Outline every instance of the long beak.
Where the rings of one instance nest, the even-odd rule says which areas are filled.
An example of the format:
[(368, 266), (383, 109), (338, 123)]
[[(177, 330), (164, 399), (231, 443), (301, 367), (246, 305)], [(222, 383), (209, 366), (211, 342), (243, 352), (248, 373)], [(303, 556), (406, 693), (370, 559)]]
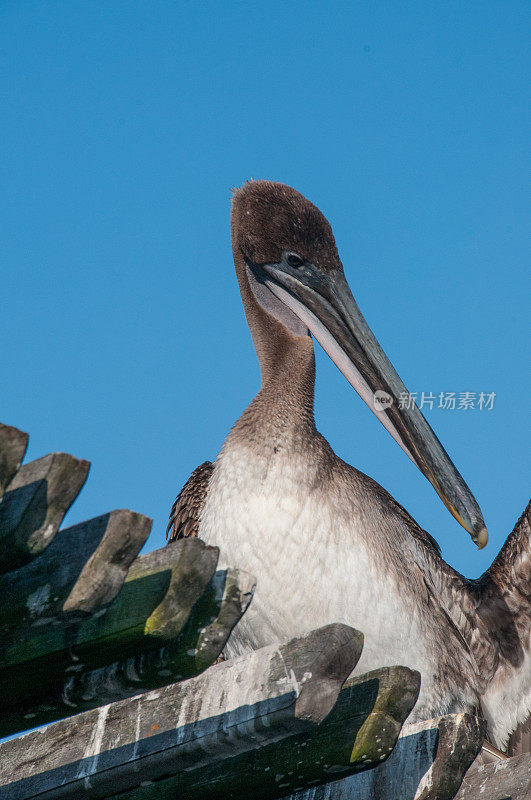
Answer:
[(301, 319), (350, 383), (416, 466), (432, 484), (441, 499), (455, 518), (470, 534), (480, 550), (487, 544), (488, 536), (480, 509), (473, 495), (417, 406), (412, 402), (403, 383), (377, 341), (356, 304), (342, 271), (324, 273), (306, 262), (304, 269), (296, 270), (281, 264), (250, 265), (258, 278)]

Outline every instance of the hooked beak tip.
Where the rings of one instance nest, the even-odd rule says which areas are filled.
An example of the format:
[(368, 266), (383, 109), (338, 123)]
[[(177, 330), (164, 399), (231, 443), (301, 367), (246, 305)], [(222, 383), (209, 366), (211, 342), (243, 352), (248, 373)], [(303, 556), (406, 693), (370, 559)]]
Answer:
[(467, 515), (468, 522), (457, 512), (452, 503), (449, 502), (444, 494), (442, 494), (438, 488), (437, 484), (434, 484), (439, 495), (450, 512), (459, 523), (469, 534), (479, 550), (483, 549), (488, 544), (488, 533), (482, 519), (475, 522)]
[(479, 532), (472, 538), (477, 546), (478, 550), (483, 549), (486, 545), (488, 541), (488, 533), (485, 527), (484, 527), (479, 530)]

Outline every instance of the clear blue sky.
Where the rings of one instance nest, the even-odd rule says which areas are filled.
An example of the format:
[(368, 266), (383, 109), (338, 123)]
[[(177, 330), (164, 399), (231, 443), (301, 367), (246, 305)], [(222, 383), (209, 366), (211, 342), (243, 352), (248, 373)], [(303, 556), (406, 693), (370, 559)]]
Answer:
[(4, 0), (0, 5), (1, 113), (1, 324), (3, 389), (0, 419), (30, 432), (30, 458), (61, 449), (92, 461), (88, 483), (67, 518), (69, 524), (124, 506), (155, 518), (148, 549), (162, 546), (168, 512), (175, 495), (196, 464), (215, 457), (228, 430), (259, 387), (259, 372), (234, 278), (229, 239), (229, 189), (252, 176), (284, 181), (298, 188), (322, 209), (333, 225), (350, 286), (371, 327), (411, 391), (497, 392), (493, 411), (433, 410), (425, 413), (481, 504), (491, 536), (489, 547), (480, 554), (420, 475), (323, 353), (318, 352), (317, 422), (340, 456), (378, 480), (440, 541), (446, 559), (471, 577), (486, 569), (529, 498), (529, 205), (529, 42), (531, 10), (528, 2), (212, 2), (19, 2)]

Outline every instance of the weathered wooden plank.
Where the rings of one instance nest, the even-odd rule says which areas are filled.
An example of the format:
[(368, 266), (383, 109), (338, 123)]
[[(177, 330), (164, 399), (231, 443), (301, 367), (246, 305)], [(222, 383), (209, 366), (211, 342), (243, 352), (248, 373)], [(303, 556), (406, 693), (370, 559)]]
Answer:
[[(40, 658), (53, 657), (73, 648), (83, 653), (83, 661), (94, 666), (108, 662), (103, 652), (106, 641), (111, 638), (113, 650), (119, 638), (122, 645), (133, 644), (142, 636), (148, 619), (154, 614), (151, 634), (157, 636), (166, 617), (161, 617), (160, 606), (170, 618), (172, 614), (180, 616), (174, 625), (173, 633), (186, 622), (190, 611), (215, 573), (218, 556), (217, 548), (208, 547), (198, 540), (179, 542), (165, 549), (157, 561), (150, 554), (141, 557), (133, 564), (115, 601), (105, 614), (57, 614), (62, 608), (50, 602), (45, 616), (41, 605), (39, 617), (32, 626), (19, 626), (11, 636), (5, 637), (0, 659), (0, 669), (19, 667)], [(42, 580), (39, 565), (35, 563), (32, 577), (35, 582)], [(16, 596), (16, 573), (9, 577), (19, 608), (21, 598)], [(93, 521), (107, 527), (112, 514)], [(72, 578), (73, 565), (68, 564), (67, 576)], [(53, 554), (55, 560), (65, 554), (62, 547), (61, 552)], [(30, 605), (32, 610), (37, 604), (32, 594)], [(165, 595), (169, 593), (174, 601), (171, 605)], [(74, 542), (70, 540), (67, 544), (68, 550)], [(57, 565), (62, 578), (60, 561)], [(162, 644), (165, 638), (159, 635)]]
[[(82, 662), (74, 662), (56, 677), (53, 684), (47, 686), (45, 693), (28, 692), (5, 703), (0, 722), (0, 735), (8, 735), (32, 726), (39, 725), (135, 695), (147, 689), (158, 688), (174, 681), (197, 674), (215, 662), (232, 630), (245, 611), (251, 599), (255, 581), (247, 574), (234, 570), (224, 570), (215, 574), (210, 585), (194, 609), (180, 635), (163, 647), (154, 648), (153, 642), (148, 635), (141, 642), (136, 654), (91, 671)], [(214, 629), (213, 642), (209, 641), (209, 630)], [(201, 648), (206, 641), (208, 648)]]
[(69, 614), (79, 612), (91, 614), (109, 606), (122, 588), (131, 566), (148, 537), (152, 524), (152, 519), (126, 509), (110, 513), (105, 534), (96, 549), (87, 561), (63, 605), (63, 612)]
[(45, 625), (37, 625), (23, 641), (19, 632), (11, 637), (0, 658), (4, 668), (0, 671), (0, 735), (8, 735), (31, 725), (39, 724), (138, 693), (141, 689), (157, 687), (198, 673), (217, 658), (233, 627), (244, 612), (252, 596), (255, 581), (245, 573), (229, 569), (214, 575), (219, 551), (196, 539), (189, 539), (139, 558), (134, 563), (120, 593), (107, 611), (84, 619), (66, 617), (66, 622), (53, 619)]
[[(155, 786), (165, 793), (156, 797), (202, 797), (248, 797), (264, 782), (282, 792), (283, 777), (252, 769), (253, 757), (276, 743), (276, 757), (295, 770), (306, 764), (313, 781), (327, 780), (337, 770), (352, 771), (369, 767), (365, 760), (350, 761), (357, 734), (377, 702), (381, 681), (390, 700), (389, 708), (380, 706), (384, 749), (377, 759), (385, 758), (394, 743), (398, 726), (385, 724), (399, 712), (404, 719), (416, 700), (420, 683), (418, 674), (401, 667), (379, 671), (353, 682), (341, 695), (341, 701), (331, 715), (343, 682), (360, 656), (363, 636), (346, 625), (331, 625), (282, 646), (274, 646), (219, 664), (193, 679), (92, 711), (0, 744), (0, 783), (3, 800), (18, 800), (84, 797), (111, 797), (128, 790), (136, 798), (151, 790), (148, 782), (166, 778)], [(211, 790), (201, 779), (202, 774), (210, 778)], [(299, 779), (294, 771), (286, 783)], [(389, 689), (394, 682), (396, 693)]]
[(404, 720), (418, 696), (419, 676), (406, 668), (394, 667), (381, 669), (348, 681), (341, 691), (334, 707), (322, 722), (312, 730), (297, 731), (280, 741), (266, 742), (245, 752), (197, 769), (189, 769), (175, 777), (141, 786), (123, 796), (123, 800), (172, 800), (176, 797), (198, 800), (246, 800), (250, 797), (260, 800), (282, 797), (288, 791), (312, 787), (304, 795), (312, 798), (317, 787), (339, 776), (371, 770), (390, 756)]
[(73, 619), (77, 610), (79, 618), (86, 618), (86, 613), (106, 606), (116, 595), (122, 586), (127, 570), (147, 539), (151, 525), (149, 518), (127, 510), (118, 510), (62, 530), (42, 554), (25, 566), (0, 576), (0, 596), (8, 597), (11, 601), (0, 608), (0, 635), (4, 651), (9, 645), (10, 639), (20, 640), (43, 631), (47, 624), (60, 625), (65, 600), (71, 613), (69, 619)]
[(182, 630), (193, 607), (209, 583), (216, 569), (218, 550), (195, 539), (176, 543), (175, 547), (168, 547), (164, 563), (152, 569), (149, 556), (139, 558), (137, 564), (133, 565), (116, 599), (104, 614), (77, 615), (39, 619), (36, 625), (20, 628), (5, 640), (0, 657), (0, 674), (2, 678), (8, 669), (18, 673), (22, 667), (41, 679), (46, 681), (46, 671), (56, 672), (63, 663), (72, 666), (74, 660), (92, 668), (111, 663), (121, 656), (135, 653), (142, 638), (148, 632), (154, 647), (163, 645)]
[(525, 753), (518, 756), (492, 763), (479, 766), (472, 766), (464, 778), (462, 785), (454, 800), (531, 800), (531, 754)]
[(24, 457), (27, 447), (29, 438), (27, 434), (11, 426), (0, 423), (0, 498), (18, 470)]
[[(332, 782), (310, 791), (299, 791), (288, 797), (284, 796), (284, 800), (376, 800), (452, 800), (458, 790), (464, 775), (479, 751), (484, 740), (486, 726), (483, 721), (472, 715), (456, 714), (404, 725), (401, 731), (395, 748), (387, 761), (372, 770)], [(381, 747), (375, 734), (372, 740), (376, 747)]]
[(89, 470), (89, 462), (77, 459), (65, 453), (54, 453), (24, 465), (19, 469), (4, 493), (0, 502), (0, 574), (16, 569), (31, 561), (47, 547), (54, 537), (66, 513), (77, 496), (85, 481)]
[(228, 639), (231, 632), (246, 610), (252, 599), (256, 584), (255, 578), (244, 571), (229, 568), (216, 573), (212, 582), (212, 588), (215, 612), (206, 626), (201, 627), (201, 621), (207, 617), (202, 608), (203, 603), (209, 599), (207, 594), (199, 601), (195, 618), (191, 620), (189, 636), (194, 642), (194, 648), (186, 648), (185, 653), (194, 661), (185, 674), (190, 675), (201, 672), (214, 663), (222, 651)]

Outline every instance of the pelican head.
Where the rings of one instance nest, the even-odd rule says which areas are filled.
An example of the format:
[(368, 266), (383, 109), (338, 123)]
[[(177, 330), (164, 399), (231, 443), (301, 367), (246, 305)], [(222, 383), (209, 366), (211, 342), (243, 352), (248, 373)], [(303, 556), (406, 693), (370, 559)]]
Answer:
[(250, 181), (234, 192), (231, 223), (234, 258), (247, 317), (261, 363), (265, 358), (265, 353), (280, 336), (297, 340), (307, 348), (309, 333), (318, 341), (345, 377), (416, 466), (430, 482), (450, 512), (469, 533), (479, 549), (486, 545), (488, 536), (480, 509), (473, 495), (433, 431), (416, 405), (398, 402), (407, 390), (370, 329), (356, 303), (346, 280), (330, 224), (319, 209), (298, 192), (286, 185), (267, 181)]

